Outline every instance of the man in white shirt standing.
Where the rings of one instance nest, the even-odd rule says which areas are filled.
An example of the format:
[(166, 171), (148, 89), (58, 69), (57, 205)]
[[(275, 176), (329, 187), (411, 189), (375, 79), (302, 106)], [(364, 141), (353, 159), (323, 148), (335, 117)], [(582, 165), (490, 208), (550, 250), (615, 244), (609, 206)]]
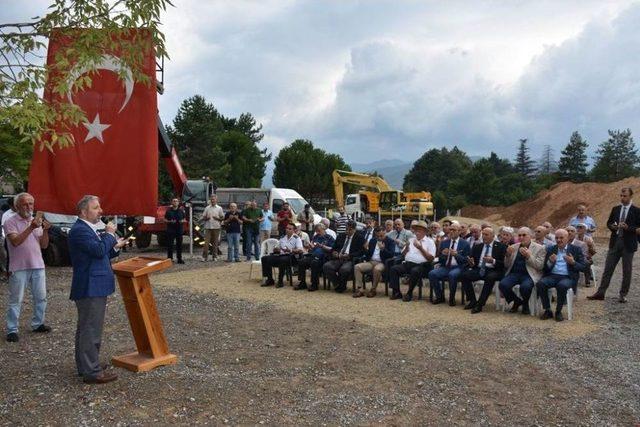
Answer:
[(224, 213), (222, 207), (217, 204), (217, 195), (212, 195), (210, 199), (210, 204), (205, 209), (202, 216), (204, 230), (205, 244), (203, 248), (202, 261), (206, 263), (210, 246), (212, 247), (212, 261), (215, 261), (218, 254), (218, 248), (220, 237), (221, 227), (221, 223), (224, 219)]
[[(392, 266), (390, 270), (390, 278), (392, 293), (390, 299), (394, 300), (402, 298), (405, 301), (412, 301), (413, 288), (414, 289), (431, 268), (431, 261), (435, 258), (436, 250), (435, 242), (429, 237), (427, 237), (428, 226), (425, 221), (420, 220), (413, 225), (413, 231), (416, 236), (409, 239), (402, 252), (404, 259), (403, 263)], [(410, 274), (410, 283), (408, 293), (403, 297), (400, 288), (400, 276)]]

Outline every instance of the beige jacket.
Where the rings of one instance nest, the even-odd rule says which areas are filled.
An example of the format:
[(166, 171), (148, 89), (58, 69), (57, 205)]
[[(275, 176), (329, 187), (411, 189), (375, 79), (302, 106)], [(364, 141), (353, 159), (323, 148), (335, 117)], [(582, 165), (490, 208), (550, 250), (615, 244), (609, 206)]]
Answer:
[[(545, 246), (538, 244), (532, 240), (529, 248), (531, 252), (531, 256), (526, 261), (526, 268), (535, 285), (542, 277), (545, 256), (546, 254), (546, 250)], [(509, 256), (508, 253), (505, 257), (506, 274), (505, 275), (510, 273), (517, 253), (520, 247), (520, 243), (516, 243), (510, 246), (514, 248), (513, 255)]]

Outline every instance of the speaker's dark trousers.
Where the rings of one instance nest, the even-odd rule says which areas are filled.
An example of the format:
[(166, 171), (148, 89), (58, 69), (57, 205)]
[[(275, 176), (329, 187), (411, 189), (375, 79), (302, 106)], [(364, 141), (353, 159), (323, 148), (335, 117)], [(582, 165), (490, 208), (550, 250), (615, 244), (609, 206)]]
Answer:
[(78, 314), (78, 319), (75, 340), (75, 358), (78, 374), (86, 378), (95, 378), (101, 371), (99, 360), (99, 354), (101, 343), (101, 339), (105, 315), (107, 297), (89, 297), (75, 301)]

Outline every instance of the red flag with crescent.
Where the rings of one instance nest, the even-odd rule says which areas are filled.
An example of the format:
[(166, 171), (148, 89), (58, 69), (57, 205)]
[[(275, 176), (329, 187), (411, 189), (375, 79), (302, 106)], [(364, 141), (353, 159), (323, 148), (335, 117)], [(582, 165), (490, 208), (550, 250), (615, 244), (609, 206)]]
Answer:
[[(53, 91), (49, 81), (45, 87), (44, 98), (45, 102), (71, 101), (84, 111), (87, 120), (71, 130), (75, 142), (72, 147), (60, 148), (55, 144), (53, 150), (35, 148), (29, 175), (29, 191), (35, 198), (38, 210), (57, 213), (76, 214), (76, 204), (85, 194), (99, 196), (104, 214), (125, 215), (155, 215), (158, 195), (158, 157), (157, 100), (155, 80), (155, 51), (150, 47), (144, 54), (142, 71), (152, 79), (149, 85), (134, 81), (131, 70), (119, 59), (117, 52), (105, 52), (95, 64), (97, 71), (90, 74), (92, 86), (60, 96)], [(47, 61), (52, 64), (57, 53), (68, 47), (70, 37), (54, 30), (50, 38)], [(89, 72), (88, 67), (74, 66), (69, 74), (70, 83)], [(135, 37), (150, 37), (149, 33), (139, 31)]]

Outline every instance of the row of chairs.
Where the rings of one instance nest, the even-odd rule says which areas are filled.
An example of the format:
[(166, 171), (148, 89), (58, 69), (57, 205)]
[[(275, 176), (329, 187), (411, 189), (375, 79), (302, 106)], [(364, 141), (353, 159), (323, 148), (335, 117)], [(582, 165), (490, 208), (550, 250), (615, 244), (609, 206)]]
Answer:
[[(536, 287), (534, 287), (532, 294), (529, 300), (529, 309), (532, 316), (538, 316), (542, 311), (541, 302), (537, 295)], [(280, 242), (276, 239), (267, 239), (261, 243), (260, 259), (264, 256), (272, 254), (275, 248)], [(502, 296), (496, 283), (493, 290), (496, 310), (505, 312), (509, 306)], [(573, 320), (573, 307), (576, 294), (572, 288), (567, 293), (567, 316), (569, 320)], [(285, 274), (290, 286), (293, 286), (293, 265), (286, 266)], [(418, 300), (422, 299), (422, 289), (428, 279), (425, 276), (418, 285)], [(366, 289), (367, 282), (372, 281), (372, 273), (363, 273), (362, 280), (364, 288)], [(352, 274), (349, 279), (352, 283), (352, 291), (355, 291), (356, 286), (355, 275), (355, 270), (352, 270)], [(389, 296), (389, 281), (386, 274), (384, 279), (385, 295)], [(591, 276), (595, 285), (597, 276), (596, 268), (592, 264), (591, 269)], [(261, 262), (258, 260), (252, 262), (250, 269), (250, 278), (253, 278), (253, 269), (255, 265), (260, 266)], [(329, 289), (330, 285), (326, 277), (323, 276), (323, 289)], [(474, 289), (480, 288), (483, 284), (483, 280), (478, 280), (473, 283)], [(465, 304), (465, 294), (460, 286), (461, 304)], [(555, 297), (555, 289), (548, 289), (550, 300)], [(433, 302), (434, 294), (433, 290), (430, 286), (430, 292), (429, 299)], [(514, 292), (520, 297), (519, 285), (515, 285)], [(358, 263), (357, 259), (354, 263), (354, 265)]]

